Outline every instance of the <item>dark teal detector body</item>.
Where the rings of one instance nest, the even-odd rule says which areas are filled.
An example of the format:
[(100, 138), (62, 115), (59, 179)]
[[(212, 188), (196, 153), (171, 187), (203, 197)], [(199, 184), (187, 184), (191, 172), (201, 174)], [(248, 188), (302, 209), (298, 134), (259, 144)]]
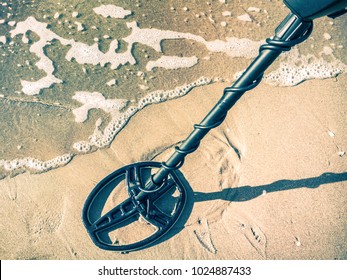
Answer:
[[(274, 37), (267, 39), (265, 44), (260, 47), (259, 54), (232, 86), (225, 88), (223, 96), (200, 123), (195, 125), (193, 130), (166, 162), (141, 162), (128, 165), (117, 170), (109, 175), (97, 184), (86, 200), (82, 213), (83, 223), (93, 242), (102, 249), (124, 252), (139, 250), (155, 245), (170, 237), (169, 233), (182, 215), (187, 205), (189, 192), (183, 176), (178, 170), (184, 163), (185, 157), (196, 150), (204, 136), (212, 129), (220, 125), (224, 120), (228, 112), (244, 93), (256, 87), (260, 82), (265, 71), (283, 51), (288, 51), (294, 46), (306, 40), (312, 32), (314, 19), (324, 16), (337, 17), (346, 12), (347, 0), (284, 0), (285, 5), (292, 11), (288, 15), (276, 29)], [(110, 237), (110, 233), (127, 226), (141, 218), (156, 229), (154, 233), (139, 240), (124, 244), (114, 240)], [(127, 189), (128, 198), (105, 214), (101, 214), (105, 204), (114, 189), (123, 186)], [(161, 207), (167, 196), (175, 200), (170, 209), (164, 209), (171, 203), (164, 203), (166, 207)]]

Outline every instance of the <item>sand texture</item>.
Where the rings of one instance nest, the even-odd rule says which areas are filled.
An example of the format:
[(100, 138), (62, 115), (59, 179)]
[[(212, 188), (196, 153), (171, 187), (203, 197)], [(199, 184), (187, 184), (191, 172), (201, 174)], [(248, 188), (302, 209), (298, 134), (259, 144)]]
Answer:
[[(346, 259), (346, 183), (347, 179), (346, 156), (338, 153), (346, 147), (346, 98), (344, 90), (347, 81), (344, 75), (335, 80), (310, 81), (293, 88), (274, 88), (262, 85), (244, 97), (229, 114), (225, 122), (204, 139), (199, 150), (188, 158), (182, 170), (194, 193), (192, 209), (189, 217), (179, 232), (167, 241), (142, 251), (123, 255), (98, 249), (90, 240), (81, 222), (81, 209), (87, 196), (97, 182), (112, 171), (128, 163), (144, 160), (164, 160), (172, 150), (171, 146), (181, 140), (209, 109), (220, 95), (223, 85), (212, 85), (193, 90), (188, 96), (162, 104), (150, 106), (134, 117), (114, 141), (110, 148), (77, 158), (67, 166), (38, 175), (23, 174), (12, 178), (6, 178), (0, 181), (1, 217), (1, 258), (8, 259)], [(334, 137), (328, 134), (334, 131)]]
[[(347, 259), (347, 70), (346, 39), (347, 15), (335, 20), (326, 18), (317, 20), (312, 36), (299, 47), (282, 56), (268, 69), (261, 84), (243, 96), (230, 111), (222, 124), (211, 131), (201, 142), (200, 148), (187, 157), (180, 170), (189, 194), (186, 208), (179, 221), (165, 239), (144, 250), (124, 254), (100, 249), (93, 244), (82, 222), (82, 209), (89, 194), (100, 180), (122, 166), (141, 161), (165, 161), (222, 96), (224, 88), (229, 86), (258, 53), (258, 48), (272, 32), (288, 12), (282, 1), (189, 1), (111, 1), (85, 2), (76, 0), (66, 3), (49, 0), (45, 5), (33, 1), (25, 8), (20, 5), (15, 9), (14, 0), (0, 7), (8, 14), (0, 21), (0, 259), (139, 260), (143, 259), (220, 260)], [(148, 231), (148, 225), (142, 220), (131, 230), (120, 229), (114, 236), (118, 243)], [(107, 206), (113, 208), (119, 199), (118, 188), (109, 198)]]

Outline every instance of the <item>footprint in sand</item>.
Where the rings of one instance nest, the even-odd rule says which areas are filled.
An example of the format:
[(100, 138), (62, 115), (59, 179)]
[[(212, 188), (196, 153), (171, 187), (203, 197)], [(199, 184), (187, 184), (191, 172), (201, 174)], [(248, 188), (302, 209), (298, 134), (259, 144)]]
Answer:
[(211, 253), (216, 254), (217, 250), (211, 237), (211, 233), (209, 224), (214, 224), (221, 220), (224, 212), (230, 204), (229, 198), (235, 194), (231, 189), (237, 185), (239, 178), (239, 173), (238, 171), (241, 164), (241, 160), (242, 154), (239, 148), (237, 148), (234, 142), (238, 142), (231, 136), (230, 130), (221, 129), (213, 132), (211, 137), (207, 138), (202, 151), (202, 155), (205, 159), (204, 161), (206, 165), (206, 172), (211, 172), (211, 181), (206, 181), (206, 185), (200, 187), (206, 188), (203, 193), (207, 196), (211, 193), (220, 193), (222, 199), (217, 200), (213, 203), (206, 202), (202, 209), (199, 208), (199, 215), (197, 218), (198, 223), (193, 223), (193, 231), (199, 242), (203, 247)]
[(27, 229), (29, 234), (34, 240), (39, 238), (43, 235), (47, 234), (51, 234), (57, 232), (61, 225), (64, 216), (65, 202), (62, 202), (61, 205), (57, 204), (55, 208), (48, 207), (43, 209), (41, 207), (35, 211), (32, 215), (26, 217)]
[(202, 154), (207, 158), (207, 161), (212, 168), (218, 170), (218, 177), (219, 187), (222, 191), (222, 189), (230, 188), (236, 185), (239, 179), (238, 172), (239, 168), (241, 164), (242, 156), (241, 150), (236, 143), (238, 142), (235, 136), (231, 133), (230, 129), (224, 129), (220, 131), (218, 130), (212, 133), (211, 136), (213, 137), (210, 141), (215, 143), (207, 144)]
[(207, 250), (211, 253), (216, 254), (217, 252), (217, 250), (214, 245), (211, 238), (210, 230), (208, 222), (209, 221), (205, 218), (198, 221), (196, 228), (195, 226), (194, 233), (202, 247)]
[(255, 224), (255, 223), (247, 221), (247, 222), (243, 221), (241, 222), (240, 220), (240, 229), (241, 233), (245, 236), (248, 241), (252, 246), (262, 257), (266, 258), (266, 249), (267, 241), (266, 236), (263, 232), (260, 227)]

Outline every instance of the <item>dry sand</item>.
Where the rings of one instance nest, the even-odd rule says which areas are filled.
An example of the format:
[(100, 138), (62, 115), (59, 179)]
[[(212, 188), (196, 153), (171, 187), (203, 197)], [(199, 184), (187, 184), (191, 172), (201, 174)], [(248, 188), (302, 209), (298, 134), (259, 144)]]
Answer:
[[(309, 80), (292, 87), (276, 87), (263, 83), (253, 90), (245, 94), (231, 110), (223, 124), (208, 134), (197, 151), (189, 156), (181, 169), (192, 190), (189, 207), (174, 232), (166, 241), (141, 251), (124, 254), (101, 250), (93, 244), (82, 223), (81, 212), (87, 197), (97, 183), (112, 171), (131, 163), (146, 160), (163, 161), (173, 152), (173, 147), (189, 134), (194, 124), (200, 122), (221, 96), (224, 88), (230, 83), (215, 83), (195, 88), (186, 96), (158, 104), (148, 106), (137, 112), (115, 138), (110, 147), (87, 154), (76, 156), (68, 165), (40, 174), (25, 173), (0, 180), (0, 259), (113, 259), (125, 260), (146, 259), (258, 259), (347, 259), (347, 125), (347, 74), (342, 74), (334, 78), (319, 80)], [(287, 12), (282, 6), (282, 2), (263, 3), (262, 14), (251, 14), (254, 28), (248, 28), (248, 17), (236, 18), (245, 12), (245, 8), (236, 9), (242, 1), (231, 2), (228, 9), (222, 6), (214, 11), (215, 18), (197, 12), (209, 9), (208, 2), (184, 9), (185, 1), (179, 1), (175, 10), (168, 5), (177, 1), (168, 1), (167, 5), (160, 6), (154, 14), (150, 5), (144, 6), (139, 15), (146, 14), (156, 18), (140, 27), (151, 35), (149, 27), (190, 32), (189, 26), (195, 26), (207, 42), (230, 36), (260, 40), (272, 35), (272, 31)], [(303, 53), (334, 50), (334, 54), (345, 63), (345, 36), (341, 27), (347, 22), (342, 20), (331, 23), (326, 19), (317, 21), (318, 30), (306, 43), (306, 49)], [(212, 72), (211, 77), (227, 76), (231, 80), (236, 68), (243, 69), (246, 61), (236, 59), (232, 61), (221, 56), (210, 64), (200, 60)], [(48, 145), (41, 150), (43, 155), (53, 153), (55, 147)], [(322, 33), (335, 27), (332, 41)], [(169, 9), (173, 15), (178, 11), (184, 14), (176, 23), (177, 16), (166, 16)], [(173, 89), (171, 82), (164, 79), (161, 86)], [(181, 78), (194, 81), (193, 75), (182, 74)], [(53, 17), (58, 20), (63, 16), (58, 13)], [(133, 236), (134, 232), (126, 232), (126, 236)], [(76, 130), (69, 122), (69, 130)], [(51, 130), (47, 138), (53, 138)], [(158, 65), (163, 61), (154, 61)], [(203, 26), (199, 20), (204, 20)]]
[(98, 181), (114, 170), (126, 164), (143, 160), (164, 160), (172, 151), (171, 146), (188, 136), (193, 124), (199, 122), (219, 98), (226, 84), (215, 84), (197, 88), (182, 98), (147, 107), (137, 114), (119, 134), (109, 148), (75, 158), (71, 163), (64, 167), (37, 175), (27, 173), (0, 180), (1, 223), (0, 228), (0, 259), (346, 259), (347, 183), (347, 155), (342, 152), (347, 150), (346, 134), (347, 100), (345, 89), (347, 85), (347, 75), (341, 75), (335, 79), (307, 81), (297, 86), (288, 88), (273, 87), (263, 84), (245, 95), (230, 112), (225, 122), (208, 134), (197, 151), (188, 157), (185, 164), (181, 169), (194, 193), (194, 203), (189, 218), (173, 237), (166, 241), (142, 251), (126, 254), (104, 251), (94, 246), (82, 224), (81, 212), (85, 199)]

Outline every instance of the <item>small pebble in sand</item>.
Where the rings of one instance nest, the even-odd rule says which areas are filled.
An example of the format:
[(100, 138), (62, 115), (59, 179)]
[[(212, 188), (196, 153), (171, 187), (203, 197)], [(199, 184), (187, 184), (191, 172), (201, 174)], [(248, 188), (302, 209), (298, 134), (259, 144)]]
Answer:
[(332, 38), (330, 34), (326, 33), (323, 34), (325, 40), (330, 40)]
[(325, 46), (324, 45), (323, 50), (324, 51), (320, 52), (320, 54), (331, 55), (333, 54), (333, 49), (331, 47)]
[(342, 150), (341, 149), (338, 153), (339, 156), (342, 157), (346, 154), (346, 152)]
[(211, 23), (215, 23), (217, 22), (213, 19), (212, 15), (208, 17), (208, 18)]
[(328, 131), (328, 135), (333, 138), (334, 136), (335, 138), (335, 133), (331, 131)]
[(5, 44), (6, 44), (7, 40), (8, 39), (4, 36), (0, 36), (0, 43)]
[(252, 22), (252, 20), (250, 16), (248, 16), (250, 15), (246, 13), (246, 14), (241, 15), (236, 18), (240, 20), (242, 21), (251, 22)]
[(20, 150), (24, 147), (22, 145), (18, 145), (17, 148), (19, 150)]
[(184, 7), (183, 9), (184, 11), (188, 11), (190, 10), (186, 7)]
[(80, 14), (76, 11), (75, 10), (72, 14), (72, 17), (77, 18), (79, 15)]
[(228, 24), (224, 21), (223, 21), (220, 23), (222, 27), (226, 27), (227, 25)]
[(117, 83), (116, 79), (113, 79), (108, 82), (107, 83), (108, 86), (112, 86), (117, 84)]
[(76, 21), (75, 23), (77, 26), (77, 30), (80, 31), (84, 31), (85, 29), (84, 25), (81, 23)]
[(226, 0), (219, 0), (220, 3), (226, 4)]
[(246, 10), (249, 12), (260, 12), (260, 8), (254, 7), (250, 7)]
[(301, 247), (301, 242), (299, 238), (297, 237), (295, 237), (295, 245), (299, 247), (300, 245)]
[(225, 11), (221, 13), (223, 14), (222, 15), (225, 17), (229, 17), (233, 14), (229, 11)]
[(99, 38), (95, 38), (93, 39), (95, 42), (99, 42)]
[(0, 21), (0, 24), (4, 24), (5, 22), (4, 18), (3, 20), (2, 18)]
[(9, 21), (8, 24), (10, 26), (15, 26), (16, 25), (16, 21)]
[(60, 15), (57, 11), (54, 15), (54, 19), (58, 19), (60, 16)]
[(139, 86), (141, 90), (147, 90), (150, 88), (148, 86), (142, 85), (140, 84)]

